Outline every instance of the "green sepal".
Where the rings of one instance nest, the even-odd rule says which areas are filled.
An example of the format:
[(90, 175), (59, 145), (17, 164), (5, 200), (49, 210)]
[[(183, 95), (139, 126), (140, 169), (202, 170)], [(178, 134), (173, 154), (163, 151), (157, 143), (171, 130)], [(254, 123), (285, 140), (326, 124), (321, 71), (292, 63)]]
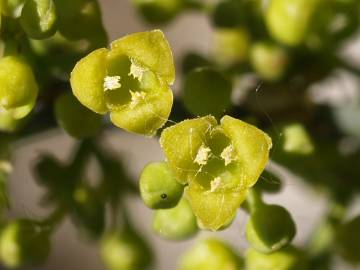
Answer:
[(117, 51), (119, 53), (124, 54), (133, 59), (141, 65), (145, 66), (166, 82), (168, 85), (172, 85), (175, 79), (175, 67), (170, 46), (161, 30), (154, 30), (147, 32), (141, 32), (129, 35), (115, 41), (111, 43), (111, 50)]
[(231, 191), (225, 192), (212, 192), (203, 188), (199, 185), (192, 181), (185, 190), (186, 194), (188, 198), (194, 213), (197, 218), (201, 228), (214, 231), (221, 229), (232, 221), (235, 216), (240, 205), (245, 199), (247, 194), (247, 190), (232, 192)]
[(76, 65), (71, 73), (70, 81), (73, 93), (82, 104), (95, 112), (100, 114), (104, 114), (107, 112), (107, 108), (105, 100), (105, 92), (103, 88), (104, 79), (106, 75), (107, 57), (108, 50), (104, 48), (95, 51), (91, 53), (86, 57), (80, 60)]

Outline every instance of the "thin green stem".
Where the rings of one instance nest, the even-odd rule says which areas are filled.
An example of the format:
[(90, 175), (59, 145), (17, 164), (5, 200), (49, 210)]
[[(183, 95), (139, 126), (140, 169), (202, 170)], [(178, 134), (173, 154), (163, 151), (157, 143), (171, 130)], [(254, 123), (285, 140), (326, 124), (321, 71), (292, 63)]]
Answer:
[(264, 205), (264, 203), (261, 196), (261, 193), (256, 190), (257, 189), (251, 188), (248, 193), (246, 200), (246, 202), (250, 212), (251, 213), (255, 211), (260, 207)]

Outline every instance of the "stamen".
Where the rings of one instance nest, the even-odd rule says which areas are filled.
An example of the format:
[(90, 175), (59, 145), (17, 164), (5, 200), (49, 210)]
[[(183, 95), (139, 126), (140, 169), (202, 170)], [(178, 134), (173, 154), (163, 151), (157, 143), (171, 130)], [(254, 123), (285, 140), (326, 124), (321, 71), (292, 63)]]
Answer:
[(131, 99), (130, 108), (133, 109), (140, 103), (140, 101), (144, 100), (146, 96), (146, 93), (141, 91), (140, 92), (136, 91), (131, 91), (130, 89)]
[(147, 70), (147, 69), (142, 67), (136, 63), (133, 59), (131, 59), (131, 63), (129, 75), (133, 76), (134, 78), (139, 80), (140, 82), (142, 79), (143, 75)]
[(117, 89), (121, 87), (121, 82), (120, 84), (121, 77), (119, 76), (106, 76), (104, 79), (104, 83), (103, 85), (104, 91), (113, 90)]
[(225, 163), (225, 167), (226, 166), (236, 159), (234, 148), (232, 144), (231, 144), (225, 148), (224, 149), (221, 154), (221, 158), (224, 159)]
[(211, 149), (209, 147), (205, 147), (205, 145), (201, 145), (201, 147), (199, 149), (195, 159), (194, 162), (200, 165), (206, 165), (210, 154), (211, 153)]

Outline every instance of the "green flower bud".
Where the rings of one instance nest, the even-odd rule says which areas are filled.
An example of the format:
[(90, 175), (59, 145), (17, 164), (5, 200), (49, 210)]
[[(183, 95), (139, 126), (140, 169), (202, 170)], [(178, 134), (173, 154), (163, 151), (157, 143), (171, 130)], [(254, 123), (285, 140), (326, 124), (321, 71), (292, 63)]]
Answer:
[(94, 238), (96, 239), (101, 236), (105, 227), (105, 211), (103, 203), (98, 198), (95, 190), (89, 187), (85, 186), (77, 187), (73, 193), (73, 204), (71, 210), (72, 218), (74, 222), (77, 226), (81, 233), (86, 237)]
[(166, 239), (173, 240), (181, 240), (186, 239), (194, 235), (198, 230), (196, 218), (193, 213), (190, 205), (187, 200), (183, 198), (178, 204), (178, 205), (171, 209), (166, 209), (156, 210), (153, 223), (153, 228), (156, 233)]
[(316, 10), (321, 0), (272, 0), (266, 12), (266, 25), (272, 37), (278, 41), (290, 46), (296, 46), (303, 42), (310, 28)]
[(21, 26), (29, 37), (35, 39), (43, 39), (52, 36), (56, 32), (57, 28), (57, 17), (55, 5), (53, 0), (28, 0), (23, 7), (20, 19)]
[(290, 243), (296, 234), (296, 229), (295, 224), (289, 212), (283, 207), (276, 205), (268, 205), (262, 204), (251, 213), (246, 229), (246, 235), (247, 239), (253, 248), (262, 253), (270, 253), (276, 251)]
[(107, 42), (107, 35), (103, 27), (100, 8), (97, 0), (54, 0), (57, 9), (58, 19), (58, 27), (61, 34), (66, 38), (71, 40), (88, 39), (95, 39), (100, 38), (99, 46), (105, 46)]
[(199, 68), (189, 72), (186, 76), (184, 86), (184, 94), (183, 98), (185, 107), (193, 114), (197, 116), (203, 116), (211, 114), (219, 118), (231, 105), (231, 99), (232, 87), (231, 82), (220, 73), (210, 68)]
[(224, 116), (218, 124), (214, 117), (208, 116), (201, 118), (186, 120), (164, 130), (161, 135), (160, 142), (167, 159), (168, 163), (178, 180), (187, 185), (185, 191), (194, 212), (204, 228), (212, 230), (217, 230), (230, 222), (234, 217), (238, 208), (246, 196), (248, 188), (254, 185), (265, 167), (271, 146), (271, 140), (266, 134), (255, 127), (232, 117)]
[(178, 269), (181, 270), (213, 270), (226, 269), (237, 270), (244, 269), (242, 265), (242, 261), (234, 252), (231, 248), (221, 241), (214, 239), (206, 239), (196, 244), (196, 246), (189, 250), (181, 259)]
[(283, 148), (285, 152), (303, 155), (309, 155), (313, 153), (314, 151), (314, 146), (312, 141), (304, 126), (298, 123), (294, 123), (294, 124), (287, 125), (283, 130), (283, 139), (284, 141)]
[(149, 207), (153, 209), (166, 208), (171, 208), (177, 205), (183, 193), (183, 186), (177, 182), (171, 171), (171, 170), (166, 162), (149, 163), (143, 170), (140, 177), (140, 189), (141, 197), (145, 204)]
[(11, 16), (16, 18), (20, 16), (21, 12), (22, 9), (26, 0), (2, 0), (2, 13), (7, 16)]
[(38, 87), (33, 73), (29, 65), (17, 56), (8, 56), (0, 59), (0, 110), (8, 111), (13, 117), (17, 119), (25, 117), (32, 109), (34, 107), (38, 92)]
[(102, 117), (83, 106), (71, 93), (65, 93), (59, 97), (56, 101), (55, 106), (55, 114), (58, 124), (70, 135), (77, 138), (81, 138), (90, 137), (94, 135), (99, 131), (101, 127)]
[(137, 9), (147, 22), (155, 24), (168, 22), (181, 12), (184, 7), (185, 0), (165, 0), (167, 1), (159, 0), (132, 0)]
[(127, 229), (121, 232), (109, 232), (104, 238), (101, 243), (100, 250), (101, 257), (105, 265), (108, 270), (141, 270), (148, 269), (152, 263), (152, 253), (145, 241), (135, 232)]
[(229, 66), (238, 63), (244, 62), (247, 58), (250, 42), (250, 36), (245, 28), (219, 28), (215, 30), (214, 37), (214, 56), (216, 61), (221, 65), (225, 66)]
[(175, 75), (173, 60), (170, 48), (161, 31), (153, 31), (133, 34), (112, 42), (110, 51), (104, 48), (96, 50), (77, 63), (71, 75), (71, 85), (74, 94), (82, 104), (95, 112), (102, 114), (110, 112), (111, 121), (117, 126), (130, 132), (147, 135), (154, 135), (157, 130), (164, 125), (167, 120), (171, 110), (173, 98), (169, 85), (173, 83)]
[(335, 244), (337, 249), (342, 256), (344, 258), (348, 261), (354, 264), (360, 264), (360, 256), (359, 252), (360, 248), (360, 216), (358, 216), (353, 219), (347, 222), (340, 227), (337, 232)]
[(306, 261), (304, 258), (304, 254), (300, 251), (295, 248), (290, 246), (269, 254), (265, 254), (255, 250), (256, 249), (251, 249), (247, 250), (245, 257), (246, 270), (275, 270), (273, 269), (280, 270), (304, 270), (308, 269)]
[(29, 265), (40, 264), (44, 262), (48, 257), (50, 249), (50, 241), (48, 231), (46, 231), (37, 223), (30, 220), (23, 219), (12, 222), (5, 226), (1, 234), (0, 241), (0, 255), (2, 263), (9, 268), (14, 268)]
[(284, 75), (285, 72), (288, 65), (288, 54), (286, 50), (274, 44), (265, 42), (259, 42), (252, 45), (250, 53), (250, 61), (253, 68), (258, 75), (262, 78), (269, 81), (275, 81), (281, 79)]

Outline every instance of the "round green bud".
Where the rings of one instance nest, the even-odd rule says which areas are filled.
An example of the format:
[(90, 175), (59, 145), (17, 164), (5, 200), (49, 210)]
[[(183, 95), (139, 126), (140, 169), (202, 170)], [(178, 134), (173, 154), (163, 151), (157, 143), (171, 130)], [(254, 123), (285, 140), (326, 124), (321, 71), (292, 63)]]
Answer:
[(22, 59), (16, 56), (8, 56), (0, 59), (0, 109), (12, 112), (14, 118), (23, 118), (29, 113), (35, 104), (38, 92), (38, 86), (35, 80), (35, 78), (30, 66)]
[(105, 265), (108, 270), (141, 270), (148, 269), (152, 263), (152, 255), (151, 251), (144, 240), (137, 234), (130, 230), (126, 230), (122, 232), (111, 232), (107, 234), (101, 242), (100, 249), (101, 258)]
[(250, 42), (250, 36), (245, 28), (219, 28), (215, 30), (214, 37), (214, 56), (216, 61), (221, 65), (225, 66), (229, 66), (238, 63), (244, 62), (247, 58)]
[(290, 46), (297, 46), (303, 42), (310, 28), (316, 10), (321, 0), (272, 0), (266, 12), (266, 25), (272, 37), (278, 41)]
[(9, 223), (3, 230), (0, 237), (0, 255), (2, 263), (9, 268), (14, 268), (29, 265), (40, 264), (44, 262), (48, 257), (50, 249), (50, 241), (48, 231), (46, 231), (37, 223), (30, 220), (23, 219)]
[(159, 0), (132, 0), (138, 10), (143, 17), (147, 22), (155, 24), (168, 22), (181, 12), (184, 6), (184, 0), (165, 0), (167, 1)]
[(184, 88), (183, 99), (185, 107), (193, 114), (197, 116), (205, 116), (210, 114), (219, 117), (224, 114), (225, 111), (231, 107), (231, 99), (232, 87), (231, 82), (220, 73), (210, 68), (204, 67), (206, 68), (199, 68), (192, 71), (187, 74), (185, 79)]
[(287, 67), (289, 59), (287, 51), (281, 47), (275, 44), (267, 42), (259, 42), (252, 45), (250, 52), (250, 61), (252, 66), (254, 70), (259, 76), (265, 80), (272, 81), (277, 81), (283, 77)]
[(140, 177), (140, 191), (141, 197), (144, 202), (148, 207), (153, 209), (166, 208), (171, 208), (177, 205), (183, 193), (183, 187), (175, 178), (171, 170), (166, 162), (157, 162), (148, 164), (143, 170)]
[(169, 45), (161, 31), (157, 30), (148, 32), (136, 33), (122, 38), (113, 42), (110, 50), (104, 48), (96, 50), (78, 62), (72, 72), (70, 81), (74, 94), (82, 104), (97, 113), (104, 114), (109, 112), (113, 124), (130, 132), (151, 136), (155, 134), (157, 130), (165, 124), (169, 116), (173, 101), (173, 96), (170, 87), (174, 80), (175, 74), (173, 59)]
[(22, 27), (28, 36), (33, 39), (43, 39), (52, 36), (56, 32), (57, 28), (57, 17), (55, 5), (53, 0), (28, 0), (25, 4), (22, 10), (20, 21)]
[(360, 263), (360, 252), (359, 254), (360, 246), (360, 216), (358, 216), (353, 219), (342, 225), (338, 230), (336, 236), (336, 240), (335, 244), (337, 249), (344, 259), (354, 264)]
[(241, 259), (236, 255), (232, 249), (220, 240), (212, 239), (207, 239), (198, 243), (192, 248), (181, 258), (178, 269), (181, 270), (214, 270), (225, 269), (238, 270), (243, 269), (242, 263)]
[(276, 205), (259, 205), (251, 215), (246, 227), (246, 237), (251, 246), (258, 251), (264, 253), (270, 253), (280, 249), (290, 243), (296, 234), (296, 226), (289, 212), (283, 207)]
[(302, 252), (293, 247), (290, 246), (269, 254), (265, 254), (258, 251), (254, 249), (247, 250), (245, 257), (245, 264), (247, 270), (294, 270), (304, 270), (308, 269), (306, 261)]
[(66, 38), (71, 40), (88, 39), (98, 38), (99, 34), (102, 38), (106, 43), (99, 46), (106, 46), (107, 41), (107, 36), (102, 23), (100, 7), (97, 0), (54, 0), (57, 9), (58, 19), (58, 28), (61, 34)]
[(85, 107), (70, 93), (66, 93), (57, 98), (54, 109), (55, 109), (55, 113), (56, 119), (60, 127), (61, 127), (70, 135), (77, 138), (82, 138), (94, 136), (100, 130), (102, 122), (102, 116), (97, 114)]
[(193, 213), (190, 205), (187, 200), (183, 198), (178, 204), (178, 205), (171, 209), (161, 209), (156, 211), (153, 222), (153, 228), (156, 233), (166, 239), (171, 240), (181, 240), (189, 238), (195, 234), (198, 230), (196, 218)]
[(21, 11), (26, 0), (2, 0), (2, 13), (7, 16), (15, 17), (16, 18), (20, 16), (21, 15)]

